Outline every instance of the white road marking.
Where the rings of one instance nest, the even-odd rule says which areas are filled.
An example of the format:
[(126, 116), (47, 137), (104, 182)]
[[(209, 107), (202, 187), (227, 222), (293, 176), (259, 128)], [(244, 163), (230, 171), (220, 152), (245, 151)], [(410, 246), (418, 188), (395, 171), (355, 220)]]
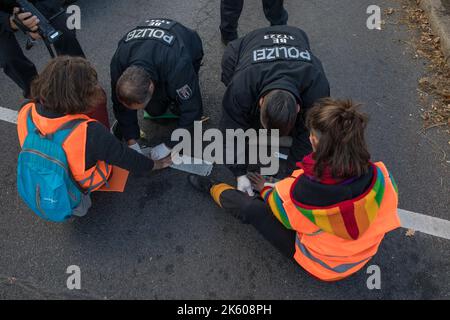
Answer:
[(15, 124), (17, 124), (17, 120), (18, 112), (13, 110), (1, 107), (0, 108), (0, 120)]
[(438, 218), (417, 213), (399, 209), (398, 212), (403, 227), (441, 238), (450, 239), (450, 221)]
[[(450, 240), (450, 221), (421, 214), (404, 210), (399, 208), (398, 212), (401, 222), (403, 228), (410, 229), (427, 234), (438, 237), (448, 239)], [(17, 124), (17, 118), (18, 112), (6, 108), (0, 107), (0, 120), (15, 124)]]

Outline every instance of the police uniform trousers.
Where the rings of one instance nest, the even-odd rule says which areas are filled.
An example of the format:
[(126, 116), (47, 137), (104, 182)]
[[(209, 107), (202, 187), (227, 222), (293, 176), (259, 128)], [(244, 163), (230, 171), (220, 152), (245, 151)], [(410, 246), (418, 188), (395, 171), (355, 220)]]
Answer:
[[(221, 0), (221, 23), (220, 28), (223, 39), (231, 41), (237, 38), (238, 36), (237, 32), (238, 22), (243, 8), (244, 0)], [(262, 0), (264, 12), (266, 17), (272, 25), (286, 25), (288, 20), (288, 14), (283, 5), (284, 0)]]

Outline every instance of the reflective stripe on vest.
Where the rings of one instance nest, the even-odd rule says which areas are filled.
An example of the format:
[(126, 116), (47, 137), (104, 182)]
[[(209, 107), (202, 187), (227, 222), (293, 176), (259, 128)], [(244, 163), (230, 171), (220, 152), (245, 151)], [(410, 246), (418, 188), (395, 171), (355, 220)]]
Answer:
[(65, 123), (75, 119), (85, 119), (86, 121), (80, 124), (69, 136), (63, 144), (63, 148), (66, 154), (70, 170), (75, 181), (87, 192), (92, 192), (97, 190), (107, 183), (112, 173), (112, 167), (103, 161), (98, 161), (95, 167), (85, 170), (86, 136), (88, 123), (96, 121), (85, 115), (68, 115), (58, 118), (53, 119), (40, 116), (37, 112), (36, 107), (34, 102), (30, 102), (21, 109), (18, 116), (18, 124), (17, 128), (21, 147), (27, 137), (27, 116), (29, 111), (32, 111), (33, 122), (43, 135), (50, 135)]
[(323, 261), (313, 256), (308, 250), (301, 242), (297, 236), (296, 240), (296, 244), (301, 251), (304, 256), (313, 261), (320, 264), (323, 267), (331, 271), (338, 273), (344, 273), (357, 266), (362, 263), (364, 263), (371, 259), (373, 257), (369, 257), (361, 261), (353, 263), (342, 264), (335, 267), (332, 267), (328, 265)]
[(295, 260), (307, 271), (318, 279), (326, 281), (336, 281), (347, 277), (361, 269), (377, 252), (380, 244), (386, 233), (400, 227), (400, 221), (397, 214), (398, 197), (394, 186), (389, 177), (389, 173), (383, 163), (377, 163), (376, 165), (382, 172), (386, 181), (385, 193), (377, 216), (367, 231), (357, 240), (351, 240), (340, 238), (332, 234), (325, 232), (303, 215), (297, 208), (291, 199), (291, 188), (304, 172), (300, 170), (295, 171), (293, 176), (277, 183), (275, 187), (282, 200), (290, 224), (297, 233)]

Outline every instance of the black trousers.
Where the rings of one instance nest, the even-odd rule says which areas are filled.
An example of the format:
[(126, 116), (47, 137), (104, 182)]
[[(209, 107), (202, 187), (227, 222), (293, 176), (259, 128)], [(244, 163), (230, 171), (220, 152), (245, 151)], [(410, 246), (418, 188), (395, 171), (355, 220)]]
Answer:
[(222, 207), (233, 214), (237, 218), (246, 224), (250, 224), (268, 241), (284, 255), (290, 259), (294, 258), (295, 250), (296, 232), (285, 228), (275, 217), (271, 211), (270, 207), (261, 199), (257, 197), (251, 197), (240, 191), (234, 189), (224, 191), (220, 196), (220, 200)]
[[(26, 98), (30, 93), (30, 86), (32, 81), (37, 75), (37, 71), (35, 66), (25, 55), (16, 38), (14, 33), (9, 32), (0, 33), (0, 68), (4, 70), (5, 74), (13, 80), (23, 91)], [(69, 30), (66, 25), (67, 16), (64, 13), (51, 22), (55, 28), (63, 33), (60, 39), (54, 43), (54, 47), (58, 55), (67, 55), (84, 57), (83, 51), (76, 37), (74, 30)], [(59, 12), (60, 7), (57, 1), (43, 1), (36, 3), (36, 7), (48, 18)]]
[[(220, 28), (223, 39), (231, 41), (237, 38), (238, 36), (237, 32), (238, 22), (243, 8), (244, 0), (221, 0), (221, 23)], [(288, 14), (283, 5), (284, 0), (262, 0), (264, 11), (266, 17), (272, 25), (283, 25), (287, 24), (288, 18)]]

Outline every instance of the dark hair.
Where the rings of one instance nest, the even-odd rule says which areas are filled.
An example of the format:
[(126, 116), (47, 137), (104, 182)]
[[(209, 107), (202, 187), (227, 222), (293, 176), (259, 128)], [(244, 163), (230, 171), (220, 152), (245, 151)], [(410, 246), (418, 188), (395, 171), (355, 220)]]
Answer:
[(34, 79), (31, 85), (31, 94), (34, 100), (43, 104), (44, 108), (59, 114), (74, 114), (85, 113), (89, 111), (95, 103), (100, 93), (103, 92), (98, 85), (97, 73), (90, 63), (86, 59), (79, 57), (60, 56), (51, 60), (38, 77)]
[(152, 98), (152, 96), (149, 90), (149, 86), (152, 80), (150, 74), (144, 69), (140, 67), (136, 66), (131, 66), (126, 69), (119, 79), (117, 83), (116, 88), (117, 98), (123, 103), (127, 105), (137, 103), (144, 103)]
[(293, 94), (287, 91), (275, 89), (265, 95), (263, 104), (261, 110), (261, 123), (268, 129), (276, 129), (280, 130), (280, 136), (286, 136), (291, 132), (297, 120), (298, 113), (297, 106), (297, 102)]
[(308, 129), (317, 135), (319, 141), (314, 156), (316, 162), (314, 171), (317, 177), (321, 178), (327, 165), (330, 166), (333, 177), (343, 179), (354, 177), (358, 177), (368, 172), (370, 157), (365, 140), (365, 129), (369, 118), (364, 114), (358, 111), (359, 105), (354, 103), (350, 100), (336, 100), (327, 98), (319, 101), (308, 113), (307, 116), (306, 125)]

